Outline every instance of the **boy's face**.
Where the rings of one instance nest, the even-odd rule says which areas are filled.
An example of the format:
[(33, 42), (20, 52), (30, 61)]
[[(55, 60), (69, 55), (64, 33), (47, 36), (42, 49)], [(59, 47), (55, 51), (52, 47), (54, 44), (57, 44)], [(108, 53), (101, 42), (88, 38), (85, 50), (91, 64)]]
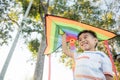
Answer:
[(93, 37), (90, 33), (82, 33), (79, 37), (78, 41), (79, 43), (80, 48), (85, 51), (95, 51), (95, 47), (98, 41), (97, 38)]

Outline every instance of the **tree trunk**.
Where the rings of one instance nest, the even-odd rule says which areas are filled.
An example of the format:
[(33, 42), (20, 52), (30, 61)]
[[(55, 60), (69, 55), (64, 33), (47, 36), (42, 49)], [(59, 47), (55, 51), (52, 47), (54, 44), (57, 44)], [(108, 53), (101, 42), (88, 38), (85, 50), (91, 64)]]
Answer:
[(49, 0), (47, 0), (47, 4), (45, 7), (43, 4), (43, 0), (40, 0), (40, 1), (39, 5), (40, 3), (39, 7), (42, 6), (44, 11), (45, 11), (45, 13), (43, 14), (41, 11), (40, 7), (39, 9), (40, 17), (41, 17), (44, 27), (43, 26), (44, 30), (42, 34), (42, 39), (40, 43), (41, 43), (39, 49), (37, 57), (37, 61), (35, 70), (34, 75), (34, 80), (42, 80), (43, 76), (44, 60), (45, 58), (44, 51), (46, 47), (46, 43), (45, 30), (45, 16), (44, 14), (46, 14), (47, 14), (49, 5)]
[(34, 80), (42, 80), (43, 74), (44, 63), (44, 59), (45, 57), (44, 52), (46, 45), (46, 41), (44, 36), (43, 36), (40, 47), (39, 46), (39, 51), (37, 57), (37, 61), (34, 75)]

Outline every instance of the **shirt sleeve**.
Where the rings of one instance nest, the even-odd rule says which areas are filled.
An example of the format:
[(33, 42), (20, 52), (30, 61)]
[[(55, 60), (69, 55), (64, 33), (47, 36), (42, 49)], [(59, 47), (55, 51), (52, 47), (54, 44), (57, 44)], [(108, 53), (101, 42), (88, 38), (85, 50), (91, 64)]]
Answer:
[[(113, 76), (112, 65), (112, 64), (108, 56), (107, 55), (104, 55), (103, 59), (102, 57), (102, 69), (104, 74), (107, 74)], [(104, 52), (103, 54), (105, 54)]]
[(71, 49), (69, 50), (73, 53), (73, 57), (76, 58), (77, 53), (76, 49)]

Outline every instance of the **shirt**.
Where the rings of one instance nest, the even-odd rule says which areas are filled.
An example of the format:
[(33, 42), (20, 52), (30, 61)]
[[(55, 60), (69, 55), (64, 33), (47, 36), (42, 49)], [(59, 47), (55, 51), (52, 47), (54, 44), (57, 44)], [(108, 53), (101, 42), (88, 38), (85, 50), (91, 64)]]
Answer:
[(76, 54), (76, 52), (74, 56), (75, 64), (74, 79), (75, 80), (106, 80), (105, 78), (105, 74), (113, 75), (111, 74), (113, 74), (111, 61), (110, 60), (108, 56), (104, 53), (99, 51), (86, 51), (80, 54)]

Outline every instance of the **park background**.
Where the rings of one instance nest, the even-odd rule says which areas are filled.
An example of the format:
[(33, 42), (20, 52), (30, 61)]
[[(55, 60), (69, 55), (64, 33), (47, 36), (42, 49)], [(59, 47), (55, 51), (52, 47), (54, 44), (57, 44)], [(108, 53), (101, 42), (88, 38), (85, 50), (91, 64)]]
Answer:
[[(48, 68), (48, 64), (49, 60), (47, 55), (43, 55), (45, 46), (46, 46), (45, 36), (45, 14), (50, 14), (67, 18), (81, 22), (86, 23), (86, 24), (98, 27), (111, 31), (119, 35), (120, 31), (120, 1), (118, 0), (0, 0), (0, 52), (0, 70), (2, 71), (5, 61), (8, 57), (7, 56), (10, 52), (13, 43), (17, 43), (16, 44), (15, 46), (14, 44), (15, 50), (12, 48), (13, 49), (11, 60), (9, 60), (8, 68), (4, 77), (4, 80), (43, 80), (48, 80)], [(61, 49), (59, 49), (59, 50), (53, 53), (52, 54), (51, 80), (72, 80), (72, 73), (70, 59), (63, 54)], [(109, 40), (109, 45), (114, 58), (115, 55), (119, 54), (120, 38), (118, 35), (116, 38)], [(118, 74), (120, 70), (120, 66), (119, 63), (115, 58), (115, 64), (118, 72)], [(28, 7), (31, 2), (31, 7), (29, 7), (28, 13), (26, 16), (25, 14), (27, 11)], [(15, 40), (18, 32), (19, 32), (19, 36), (15, 42)], [(101, 49), (102, 50), (104, 51), (103, 45)]]

